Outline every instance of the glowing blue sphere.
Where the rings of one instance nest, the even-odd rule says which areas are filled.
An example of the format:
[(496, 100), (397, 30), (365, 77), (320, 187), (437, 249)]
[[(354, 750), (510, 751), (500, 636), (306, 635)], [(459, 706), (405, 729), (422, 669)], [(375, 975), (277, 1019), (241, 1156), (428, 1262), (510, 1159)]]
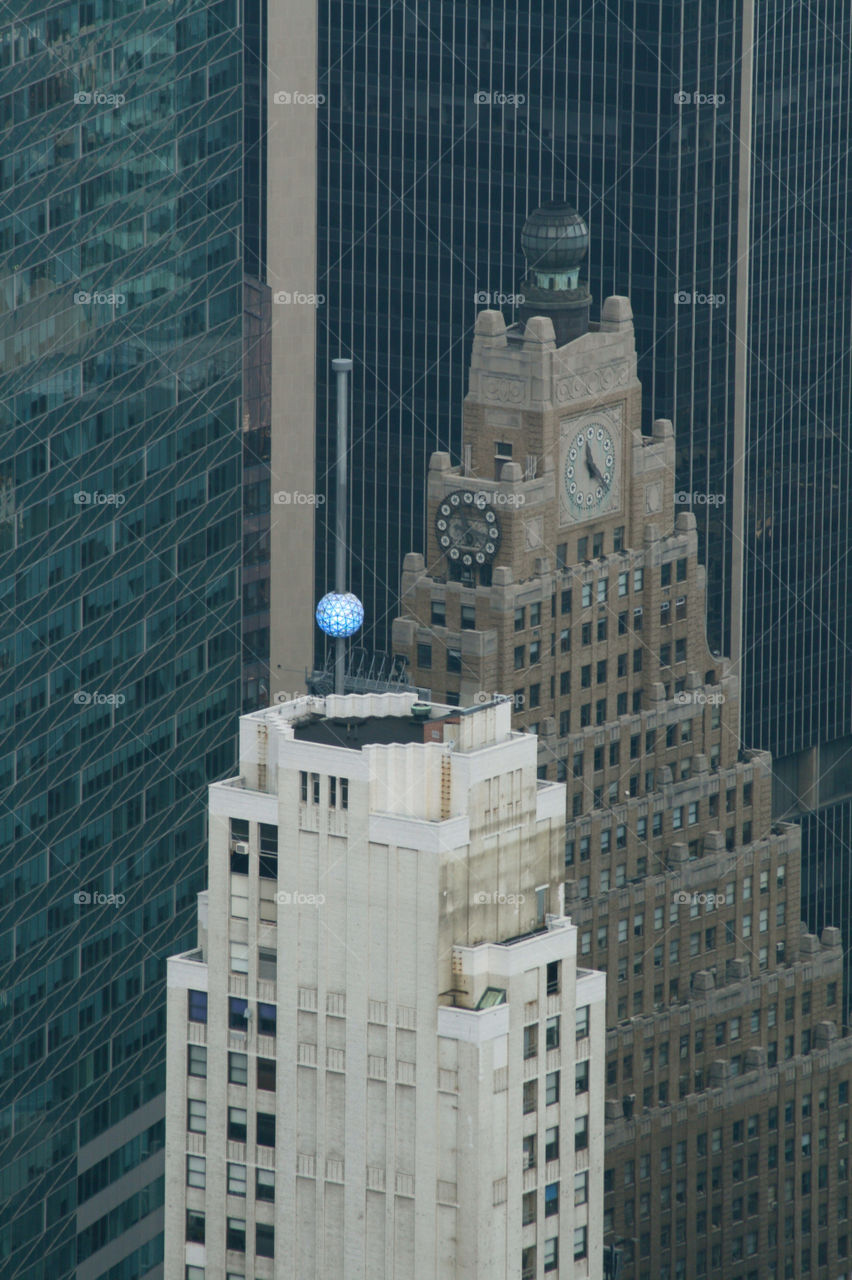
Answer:
[(332, 637), (348, 637), (356, 633), (364, 622), (364, 609), (359, 599), (352, 593), (337, 593), (333, 592), (325, 595), (320, 601), (316, 610), (316, 619), (321, 631)]

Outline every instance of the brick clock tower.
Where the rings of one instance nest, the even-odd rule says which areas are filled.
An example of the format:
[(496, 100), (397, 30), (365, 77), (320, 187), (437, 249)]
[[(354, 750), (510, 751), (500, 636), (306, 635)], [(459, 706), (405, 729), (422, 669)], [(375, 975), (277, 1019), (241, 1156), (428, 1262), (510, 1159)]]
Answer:
[[(814, 937), (801, 932), (799, 828), (771, 822), (771, 762), (767, 753), (742, 751), (738, 738), (737, 682), (726, 661), (708, 650), (705, 629), (705, 571), (697, 560), (696, 518), (675, 508), (673, 428), (663, 419), (643, 438), (631, 307), (623, 296), (605, 299), (598, 322), (589, 321), (590, 297), (578, 274), (589, 243), (585, 223), (570, 206), (549, 204), (530, 216), (522, 237), (528, 265), (518, 326), (491, 310), (478, 314), (465, 404), (462, 465), (436, 452), (428, 470), (428, 555), (408, 554), (403, 568), (402, 615), (393, 623), (394, 653), (406, 662), (411, 682), (451, 705), (512, 697), (515, 729), (539, 735), (539, 777), (566, 782), (565, 900), (589, 968), (607, 970), (606, 1243), (621, 1260), (620, 1279), (779, 1280), (806, 1274), (828, 1280), (852, 1269), (846, 1181), (852, 1041), (840, 1034), (842, 954), (838, 929)], [(536, 1223), (525, 1226), (523, 1280), (543, 1275), (536, 1257)]]

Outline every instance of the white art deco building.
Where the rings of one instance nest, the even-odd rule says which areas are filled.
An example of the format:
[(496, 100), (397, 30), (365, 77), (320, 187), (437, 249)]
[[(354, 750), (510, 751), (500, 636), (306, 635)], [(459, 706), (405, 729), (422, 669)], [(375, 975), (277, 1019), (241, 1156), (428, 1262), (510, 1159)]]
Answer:
[(605, 975), (577, 967), (576, 933), (561, 900), (565, 801), (563, 785), (537, 780), (537, 739), (511, 729), (509, 704), (493, 703), (466, 710), (416, 702), (411, 693), (302, 699), (241, 718), (241, 776), (210, 788), (209, 892), (200, 896), (198, 949), (169, 961), (166, 1198), (166, 1274), (174, 1280), (488, 1280), (547, 1277), (598, 1280), (602, 1273)]

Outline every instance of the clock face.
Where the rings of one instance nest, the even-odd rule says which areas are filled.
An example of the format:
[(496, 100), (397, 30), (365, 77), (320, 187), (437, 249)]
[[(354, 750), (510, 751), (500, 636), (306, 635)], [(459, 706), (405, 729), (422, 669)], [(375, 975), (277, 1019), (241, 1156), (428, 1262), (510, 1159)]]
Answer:
[(439, 547), (451, 562), (467, 567), (482, 566), (490, 563), (496, 554), (500, 543), (500, 525), (496, 514), (488, 502), (486, 495), (466, 490), (452, 492), (439, 506), (436, 515), (436, 534)]
[(570, 522), (590, 520), (620, 506), (620, 432), (607, 415), (594, 416), (563, 426), (562, 446), (563, 518)]

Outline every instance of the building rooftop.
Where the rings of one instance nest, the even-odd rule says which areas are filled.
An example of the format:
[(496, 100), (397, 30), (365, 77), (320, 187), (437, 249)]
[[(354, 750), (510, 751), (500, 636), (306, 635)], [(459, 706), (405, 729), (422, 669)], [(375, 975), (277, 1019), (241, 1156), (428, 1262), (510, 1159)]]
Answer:
[(430, 715), (419, 718), (412, 716), (376, 716), (340, 718), (327, 718), (319, 716), (293, 724), (295, 740), (359, 750), (365, 745), (421, 743), (435, 741), (431, 728), (436, 720), (452, 721), (458, 718), (434, 713), (435, 709), (429, 706)]

